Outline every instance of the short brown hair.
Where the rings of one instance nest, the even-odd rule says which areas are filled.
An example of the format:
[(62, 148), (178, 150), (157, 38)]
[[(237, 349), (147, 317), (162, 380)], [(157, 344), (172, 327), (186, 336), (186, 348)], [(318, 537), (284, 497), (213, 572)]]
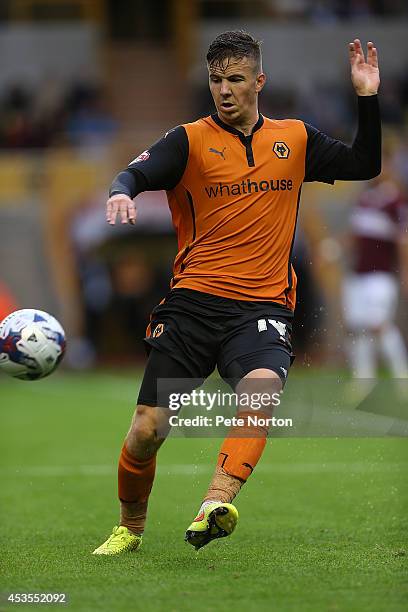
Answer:
[(233, 57), (239, 59), (246, 57), (252, 59), (255, 63), (257, 70), (261, 70), (262, 63), (261, 48), (261, 42), (252, 37), (250, 34), (242, 30), (224, 32), (216, 37), (210, 45), (207, 54), (206, 58), (208, 66), (222, 65), (226, 61)]

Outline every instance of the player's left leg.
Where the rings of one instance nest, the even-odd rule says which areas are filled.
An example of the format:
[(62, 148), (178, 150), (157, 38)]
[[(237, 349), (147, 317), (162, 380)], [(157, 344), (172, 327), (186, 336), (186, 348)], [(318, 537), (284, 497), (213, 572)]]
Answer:
[[(221, 447), (215, 472), (207, 493), (204, 499), (204, 503), (215, 499), (225, 502), (231, 502), (237, 495), (241, 487), (252, 473), (260, 458), (265, 447), (269, 428), (264, 422), (273, 415), (273, 398), (282, 391), (282, 382), (279, 376), (273, 371), (263, 368), (259, 368), (250, 372), (241, 379), (236, 388), (237, 396), (256, 397), (261, 393), (266, 397), (271, 397), (269, 406), (264, 405), (262, 410), (252, 410), (247, 407), (238, 408), (237, 417), (245, 424), (232, 427)], [(254, 416), (258, 418), (254, 424)]]
[(238, 396), (250, 397), (262, 393), (264, 397), (270, 396), (271, 400), (269, 405), (264, 405), (262, 410), (254, 411), (246, 408), (238, 408), (237, 421), (244, 424), (232, 427), (220, 450), (214, 474), (197, 516), (187, 530), (185, 539), (197, 549), (216, 539), (230, 535), (235, 529), (238, 518), (238, 511), (231, 503), (254, 470), (265, 448), (268, 431), (265, 421), (272, 416), (275, 397), (281, 392), (283, 383), (280, 377), (276, 372), (266, 368), (258, 368), (246, 374), (237, 385), (235, 390)]
[[(291, 320), (272, 311), (266, 310), (264, 304), (254, 308), (249, 304), (247, 313), (242, 305), (243, 315), (232, 321), (223, 340), (217, 363), (219, 373), (231, 386), (238, 396), (237, 426), (232, 428), (221, 447), (214, 475), (205, 496), (198, 515), (186, 532), (186, 540), (198, 549), (216, 538), (229, 535), (235, 528), (239, 513), (231, 503), (255, 468), (265, 447), (268, 433), (267, 419), (272, 417), (273, 408), (277, 405), (276, 398), (284, 386), (293, 358), (291, 343)], [(248, 406), (258, 407), (254, 402), (239, 402), (239, 398), (259, 398), (262, 393), (268, 402), (262, 402), (262, 410), (251, 410)]]

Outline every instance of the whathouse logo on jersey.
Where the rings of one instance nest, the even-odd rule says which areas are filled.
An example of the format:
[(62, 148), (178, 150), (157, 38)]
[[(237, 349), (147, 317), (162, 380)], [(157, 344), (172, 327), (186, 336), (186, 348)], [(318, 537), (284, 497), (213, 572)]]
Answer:
[(292, 179), (283, 178), (281, 179), (271, 179), (258, 181), (254, 181), (247, 179), (237, 183), (228, 184), (220, 182), (212, 185), (208, 185), (204, 187), (206, 193), (209, 199), (226, 196), (244, 195), (261, 192), (291, 191), (293, 188), (293, 183)]

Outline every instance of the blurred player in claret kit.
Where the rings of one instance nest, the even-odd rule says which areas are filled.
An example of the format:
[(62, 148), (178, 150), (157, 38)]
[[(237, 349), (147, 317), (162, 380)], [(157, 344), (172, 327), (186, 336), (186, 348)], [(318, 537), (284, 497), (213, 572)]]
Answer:
[[(222, 33), (210, 45), (207, 56), (210, 89), (216, 108), (215, 114), (175, 128), (135, 159), (114, 179), (107, 204), (107, 221), (114, 226), (118, 216), (121, 223), (136, 223), (136, 209), (133, 199), (142, 191), (165, 189), (178, 237), (179, 251), (175, 260), (171, 290), (161, 304), (154, 309), (145, 341), (150, 351), (136, 410), (119, 459), (120, 525), (94, 553), (110, 555), (136, 549), (141, 545), (149, 497), (155, 474), (156, 454), (165, 437), (157, 435), (158, 423), (166, 409), (158, 410), (157, 381), (161, 379), (206, 379), (215, 368), (237, 393), (263, 392), (272, 395), (282, 389), (292, 362), (290, 334), (295, 302), (296, 278), (291, 259), (301, 188), (304, 181), (362, 180), (378, 176), (381, 166), (381, 132), (378, 102), (379, 73), (376, 47), (369, 41), (366, 60), (360, 41), (356, 39), (349, 46), (352, 82), (358, 98), (358, 131), (351, 147), (329, 137), (299, 120), (271, 120), (258, 113), (258, 96), (265, 84), (259, 42), (244, 31)], [(249, 424), (249, 411), (238, 410), (245, 425), (231, 430), (221, 447), (215, 472), (197, 516), (187, 530), (185, 539), (198, 549), (212, 540), (233, 533), (239, 514), (231, 503), (256, 466), (266, 444), (267, 429)], [(258, 416), (271, 416), (266, 407)]]
[(365, 381), (360, 384), (356, 392), (364, 394), (372, 388), (372, 380), (376, 378), (378, 354), (382, 353), (393, 377), (403, 379), (408, 379), (408, 356), (402, 335), (395, 322), (400, 285), (405, 298), (408, 299), (408, 203), (399, 186), (390, 166), (389, 160), (386, 160), (380, 177), (376, 178), (364, 189), (352, 211), (350, 222), (352, 265), (352, 273), (345, 279), (343, 302), (344, 318), (350, 334), (348, 348), (350, 367), (354, 377)]

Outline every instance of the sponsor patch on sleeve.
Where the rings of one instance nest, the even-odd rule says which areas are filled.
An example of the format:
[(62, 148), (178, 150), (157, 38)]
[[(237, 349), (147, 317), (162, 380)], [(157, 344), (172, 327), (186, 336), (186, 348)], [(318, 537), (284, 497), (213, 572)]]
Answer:
[(148, 150), (144, 150), (139, 156), (132, 160), (129, 164), (129, 166), (135, 163), (137, 163), (145, 161), (150, 158), (150, 153)]

